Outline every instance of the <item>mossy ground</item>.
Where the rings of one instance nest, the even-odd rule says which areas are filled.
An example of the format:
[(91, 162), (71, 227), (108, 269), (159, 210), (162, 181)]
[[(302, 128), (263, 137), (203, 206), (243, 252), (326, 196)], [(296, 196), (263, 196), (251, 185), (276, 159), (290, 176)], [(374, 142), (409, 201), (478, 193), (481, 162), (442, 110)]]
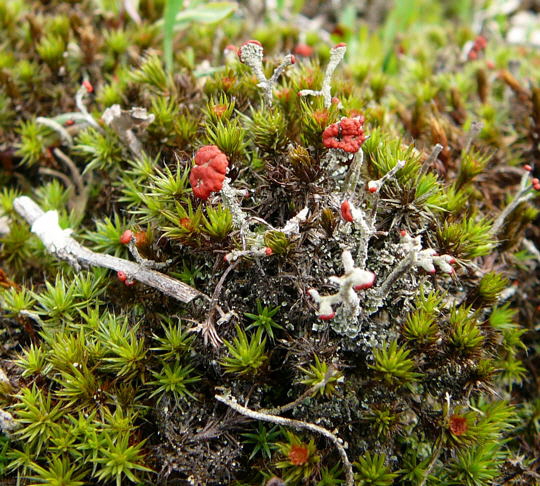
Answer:
[[(526, 163), (532, 166), (529, 179), (537, 177), (540, 152), (540, 67), (535, 47), (504, 42), (509, 23), (499, 16), (486, 19), (478, 32), (473, 10), (424, 1), (400, 2), (393, 9), (381, 1), (363, 10), (346, 1), (340, 11), (320, 2), (262, 12), (241, 2), (235, 13), (217, 24), (192, 23), (174, 36), (173, 69), (164, 68), (162, 22), (164, 0), (139, 0), (139, 23), (118, 2), (105, 0), (61, 1), (0, 0), (0, 224), (10, 229), (0, 232), (0, 306), (1, 340), (0, 411), (11, 414), (16, 428), (0, 436), (0, 475), (27, 484), (262, 484), (275, 476), (291, 484), (342, 485), (346, 476), (337, 448), (319, 435), (247, 419), (214, 399), (224, 389), (252, 410), (275, 410), (305, 396), (282, 415), (322, 426), (345, 441), (358, 485), (447, 485), (534, 484), (539, 480), (538, 311), (539, 307), (537, 197), (525, 199), (499, 226), (498, 217), (517, 194)], [(192, 286), (210, 297), (184, 304), (140, 283), (126, 287), (113, 272), (98, 268), (79, 271), (49, 253), (12, 206), (19, 195), (32, 196), (44, 210), (58, 210), (62, 227), (72, 228), (76, 239), (94, 251), (133, 259), (120, 239), (126, 229), (133, 231), (142, 257), (166, 263), (165, 273)], [(368, 245), (365, 268), (378, 275), (374, 288), (359, 292), (361, 314), (346, 323), (322, 322), (307, 291), (315, 287), (323, 296), (336, 291), (327, 277), (343, 274), (342, 251), (347, 246), (355, 256), (366, 235), (341, 215), (340, 205), (346, 199), (375, 220), (375, 231)], [(196, 150), (214, 144), (228, 157), (230, 186), (250, 192), (239, 204), (250, 219), (249, 236), (260, 239), (271, 254), (228, 261), (223, 257), (249, 243), (220, 193), (205, 201), (195, 198), (188, 179)], [(345, 189), (351, 161), (330, 168), (321, 133), (332, 123), (361, 114), (365, 119), (361, 182), (352, 193)], [(423, 247), (456, 257), (455, 272), (430, 274), (419, 268), (404, 273), (382, 298), (376, 291), (404, 258), (399, 231), (423, 238)], [(296, 61), (278, 80), (270, 107), (251, 70), (231, 50), (251, 38), (263, 44), (267, 78), (288, 52), (296, 52)], [(155, 120), (134, 132), (142, 150), (137, 154), (100, 116), (114, 105), (146, 108)], [(332, 93), (339, 101), (326, 108), (321, 97), (298, 97), (299, 90), (320, 88), (333, 44), (348, 42), (347, 55), (332, 80)], [(375, 195), (366, 190), (367, 181), (381, 179), (400, 159), (406, 163)], [(298, 231), (289, 237), (280, 230), (306, 206), (310, 212)], [(222, 343), (212, 346), (196, 328), (213, 321)], [(321, 16), (322, 24), (300, 22), (300, 15)], [(428, 158), (436, 143), (443, 147), (436, 160)], [(90, 115), (81, 115), (77, 92)]]

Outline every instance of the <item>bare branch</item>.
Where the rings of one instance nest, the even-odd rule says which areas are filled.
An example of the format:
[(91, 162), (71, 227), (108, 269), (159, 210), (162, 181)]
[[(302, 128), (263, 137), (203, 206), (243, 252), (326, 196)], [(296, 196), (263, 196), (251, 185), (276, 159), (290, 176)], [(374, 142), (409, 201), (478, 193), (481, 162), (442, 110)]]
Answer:
[(76, 268), (93, 266), (107, 268), (120, 272), (124, 272), (130, 279), (134, 279), (184, 303), (188, 303), (194, 299), (203, 295), (202, 293), (184, 283), (166, 275), (134, 262), (109, 255), (96, 253), (84, 247), (70, 236), (72, 231), (68, 229), (64, 230), (58, 225), (58, 215), (57, 211), (44, 212), (33, 200), (26, 196), (22, 196), (15, 199), (13, 205), (15, 209), (32, 227), (32, 231), (40, 238), (47, 250), (58, 258), (67, 261)]
[(342, 440), (328, 430), (318, 425), (298, 420), (287, 418), (258, 411), (254, 411), (244, 406), (240, 405), (234, 397), (230, 397), (227, 391), (222, 395), (216, 395), (215, 398), (239, 413), (255, 420), (263, 421), (297, 429), (304, 429), (324, 436), (334, 444), (341, 458), (345, 470), (346, 482), (346, 486), (354, 486), (354, 476), (352, 466), (349, 460)]

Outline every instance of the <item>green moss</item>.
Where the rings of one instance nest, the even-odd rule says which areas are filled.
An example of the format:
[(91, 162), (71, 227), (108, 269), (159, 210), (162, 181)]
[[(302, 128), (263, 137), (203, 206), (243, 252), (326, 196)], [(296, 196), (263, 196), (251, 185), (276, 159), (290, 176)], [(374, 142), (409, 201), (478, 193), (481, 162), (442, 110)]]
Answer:
[[(503, 41), (512, 15), (498, 16), (477, 59), (468, 59), (465, 44), (476, 39), (471, 20), (488, 12), (466, 2), (451, 6), (425, 0), (397, 2), (382, 18), (347, 1), (340, 10), (325, 2), (277, 2), (261, 15), (243, 2), (236, 12), (217, 24), (193, 21), (173, 38), (173, 66), (166, 71), (162, 55), (164, 0), (70, 2), (22, 0), (0, 0), (0, 27), (3, 37), (0, 73), (0, 339), (3, 351), (0, 408), (12, 414), (19, 429), (0, 439), (0, 474), (10, 481), (56, 484), (156, 484), (196, 480), (203, 484), (261, 484), (276, 476), (292, 486), (343, 484), (350, 471), (333, 443), (311, 429), (296, 431), (240, 417), (216, 401), (216, 394), (227, 393), (241, 406), (326, 428), (345, 444), (357, 485), (424, 484), (487, 486), (515, 473), (522, 481), (539, 453), (533, 438), (538, 431), (537, 394), (529, 379), (538, 360), (536, 328), (538, 278), (534, 273), (538, 198), (531, 184), (538, 167), (523, 172), (521, 165), (534, 163), (540, 123), (535, 52), (526, 45), (515, 47)], [(29, 195), (45, 211), (58, 211), (61, 228), (71, 228), (74, 239), (96, 253), (140, 263), (154, 278), (179, 279), (201, 294), (187, 304), (138, 280), (139, 274), (118, 276), (113, 268), (85, 268), (51, 253), (16, 210), (15, 199)], [(227, 156), (228, 195), (217, 189), (205, 201), (194, 196), (190, 179), (196, 150), (214, 144)], [(271, 107), (252, 68), (231, 51), (249, 38), (263, 41), (263, 72), (268, 79), (283, 57), (304, 42), (314, 49), (309, 56), (300, 55), (276, 80)], [(365, 117), (362, 151), (355, 154), (326, 148), (321, 135), (330, 125), (358, 116)], [(347, 42), (347, 52), (328, 84), (333, 102), (327, 107), (322, 96), (297, 96), (300, 89), (321, 90), (334, 43)], [(155, 118), (148, 126), (135, 116), (107, 126), (101, 118), (106, 107), (144, 108)], [(405, 258), (434, 259), (437, 252), (452, 267), (432, 274), (399, 263)], [(400, 230), (422, 238), (422, 250), (407, 256), (397, 238)], [(501, 226), (493, 223), (518, 193), (521, 175), (528, 188)], [(351, 278), (366, 270), (377, 275), (375, 283), (350, 288)], [(323, 30), (298, 22), (297, 13), (308, 19), (323, 19)], [(343, 269), (342, 250), (350, 250), (355, 269)], [(370, 192), (368, 182), (386, 177), (380, 191)], [(119, 241), (126, 230), (134, 232), (134, 246)], [(218, 6), (195, 5), (196, 15)], [(399, 160), (406, 164), (391, 177), (387, 176)], [(336, 141), (348, 136), (338, 124)], [(431, 157), (435, 143), (443, 146), (437, 157)]]

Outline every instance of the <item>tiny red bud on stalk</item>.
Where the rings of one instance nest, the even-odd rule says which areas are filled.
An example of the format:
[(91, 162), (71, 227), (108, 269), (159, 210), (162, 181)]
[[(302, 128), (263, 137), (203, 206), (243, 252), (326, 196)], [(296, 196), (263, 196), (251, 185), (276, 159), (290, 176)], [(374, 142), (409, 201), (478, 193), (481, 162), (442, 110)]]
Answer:
[(540, 183), (540, 180), (537, 178), (533, 178), (531, 181), (533, 185), (536, 185)]
[(373, 193), (377, 192), (377, 187), (373, 186), (372, 186), (368, 188), (369, 192)]
[(528, 172), (532, 171), (532, 166), (528, 164), (525, 164), (523, 167), (524, 170)]
[(130, 287), (135, 285), (136, 281), (134, 280), (126, 280), (124, 283), (125, 286)]
[(126, 282), (127, 278), (127, 277), (126, 273), (122, 271), (118, 271), (117, 274), (117, 276), (118, 280), (124, 283)]
[(90, 82), (86, 80), (84, 80), (82, 84), (82, 86), (86, 89), (87, 93), (92, 93), (94, 90), (94, 88)]
[(400, 236), (403, 237), (405, 237), (407, 235), (407, 231), (403, 230), (400, 231)]
[(339, 98), (336, 97), (332, 97), (331, 101), (333, 105), (338, 105), (340, 102)]
[(489, 60), (485, 62), (487, 63), (486, 64), (487, 68), (491, 70), (495, 68), (495, 63), (493, 61)]
[(71, 126), (75, 124), (75, 121), (71, 119), (67, 119), (69, 120), (66, 120), (65, 125), (67, 126)]
[(129, 243), (131, 240), (133, 236), (133, 232), (130, 230), (125, 230), (121, 236), (119, 242), (120, 240), (120, 243), (125, 245)]
[(296, 59), (294, 55), (291, 55), (291, 64), (295, 64), (296, 63)]
[(370, 283), (367, 283), (354, 286), (354, 290), (363, 290), (368, 289), (373, 287), (374, 281)]
[(349, 201), (345, 200), (341, 205), (341, 215), (344, 220), (348, 222), (353, 222), (354, 218), (352, 214), (352, 209), (350, 204)]
[(330, 313), (332, 314), (320, 315), (319, 314), (319, 318), (322, 320), (330, 320), (334, 318), (335, 317), (335, 313)]
[(536, 191), (540, 191), (540, 184), (534, 184), (533, 187)]
[(478, 56), (477, 52), (475, 50), (471, 50), (468, 54), (468, 59), (471, 60), (476, 60)]
[(273, 254), (273, 252), (272, 248), (268, 247), (266, 247), (265, 249), (265, 253), (268, 257), (269, 256)]
[(337, 44), (333, 47), (335, 48), (346, 47), (347, 45), (346, 43), (342, 42)]

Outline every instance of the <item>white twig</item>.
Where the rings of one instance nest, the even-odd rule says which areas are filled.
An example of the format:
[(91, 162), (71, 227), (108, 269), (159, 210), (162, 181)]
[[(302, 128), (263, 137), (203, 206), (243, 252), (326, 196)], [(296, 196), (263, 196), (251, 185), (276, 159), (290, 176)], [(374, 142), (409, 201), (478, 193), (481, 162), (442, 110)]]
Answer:
[(70, 146), (73, 144), (73, 140), (71, 136), (63, 126), (59, 123), (52, 119), (44, 117), (36, 117), (36, 123), (46, 126), (57, 132), (66, 144), (66, 145)]
[(94, 118), (88, 111), (84, 103), (84, 99), (88, 92), (87, 88), (82, 84), (77, 92), (75, 98), (76, 105), (79, 110), (83, 116), (85, 121), (90, 125), (95, 128), (102, 133), (103, 130)]
[(437, 158), (443, 149), (444, 147), (440, 144), (436, 144), (433, 148), (432, 152), (431, 153), (426, 159), (422, 165), (423, 166), (420, 168), (419, 175), (426, 174), (430, 167)]
[(468, 152), (474, 139), (476, 139), (483, 127), (483, 123), (480, 121), (472, 121), (470, 129), (467, 135), (465, 146), (463, 150), (464, 152)]
[(0, 237), (4, 235), (5, 235), (9, 234), (10, 230), (9, 225), (9, 221), (7, 216), (1, 216), (0, 219)]
[(492, 226), (491, 233), (496, 236), (502, 227), (507, 219), (520, 204), (529, 200), (535, 196), (535, 190), (530, 182), (530, 174), (526, 171), (522, 176), (520, 184), (520, 189), (518, 193), (510, 203), (504, 209), (499, 215)]
[(84, 247), (70, 236), (72, 230), (68, 229), (64, 230), (58, 225), (58, 211), (52, 211), (44, 212), (30, 197), (22, 196), (15, 199), (13, 204), (14, 208), (32, 227), (32, 232), (38, 236), (45, 246), (47, 250), (58, 258), (67, 261), (76, 268), (91, 266), (102, 267), (125, 273), (130, 279), (134, 279), (184, 303), (188, 303), (194, 299), (203, 295), (202, 293), (184, 283), (166, 275), (143, 266), (137, 263), (109, 255), (96, 253)]
[(296, 429), (302, 429), (322, 435), (334, 444), (340, 456), (345, 470), (346, 482), (346, 486), (354, 486), (354, 476), (352, 466), (349, 460), (342, 440), (328, 430), (318, 425), (306, 422), (252, 410), (244, 406), (240, 405), (234, 397), (230, 397), (227, 392), (222, 395), (216, 395), (215, 399), (228, 406), (237, 412), (254, 420), (264, 421)]

